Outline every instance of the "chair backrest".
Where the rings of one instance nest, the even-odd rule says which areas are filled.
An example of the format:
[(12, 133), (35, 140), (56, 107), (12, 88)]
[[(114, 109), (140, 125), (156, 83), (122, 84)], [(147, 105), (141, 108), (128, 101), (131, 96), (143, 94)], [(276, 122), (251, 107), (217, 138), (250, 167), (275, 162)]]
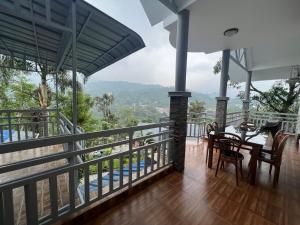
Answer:
[(210, 132), (213, 131), (215, 131), (212, 125), (213, 124), (208, 124), (206, 125), (206, 129), (207, 137), (211, 136), (210, 135)]
[(277, 150), (275, 149), (279, 147), (279, 143), (280, 143), (282, 139), (285, 135), (283, 130), (279, 130), (275, 135), (273, 140), (272, 149), (273, 152)]
[(213, 127), (215, 131), (218, 131), (219, 129), (218, 123), (214, 121), (212, 124)]
[[(240, 149), (242, 144), (242, 140), (238, 135), (230, 133), (225, 132), (221, 132), (219, 133), (218, 134), (216, 140), (218, 144), (221, 151), (221, 153), (225, 151), (230, 151), (239, 152)], [(237, 157), (237, 154), (236, 155)]]
[(278, 147), (275, 148), (275, 150), (272, 155), (272, 161), (273, 159), (275, 163), (280, 165), (281, 164), (282, 154), (285, 147), (286, 142), (289, 137), (289, 135), (287, 134), (283, 134), (283, 136), (278, 144)]
[(240, 130), (245, 131), (253, 131), (257, 129), (254, 123), (248, 122), (249, 121), (246, 121), (242, 122), (239, 126)]

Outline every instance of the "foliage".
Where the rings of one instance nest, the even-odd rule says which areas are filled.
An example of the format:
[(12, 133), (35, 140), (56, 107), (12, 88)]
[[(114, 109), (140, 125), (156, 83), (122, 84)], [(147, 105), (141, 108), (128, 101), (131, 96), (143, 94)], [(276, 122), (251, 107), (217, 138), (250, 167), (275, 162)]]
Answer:
[(189, 113), (193, 113), (197, 114), (201, 113), (205, 111), (205, 103), (201, 101), (197, 100), (196, 101), (190, 102), (188, 109)]
[(10, 83), (11, 84), (0, 83), (0, 108), (7, 109), (34, 108), (38, 107), (38, 102), (35, 93), (36, 86), (34, 84), (30, 84), (24, 75), (21, 75), (14, 77), (14, 82)]
[(32, 67), (32, 64), (28, 62), (24, 62), (23, 60), (16, 58), (13, 59), (10, 57), (2, 55), (0, 55), (0, 75), (1, 73), (0, 79), (0, 83), (6, 85), (7, 85), (15, 78), (22, 74), (26, 74), (28, 72), (21, 72), (21, 70), (12, 69), (10, 68), (13, 64), (15, 68), (17, 68), (24, 69), (25, 67), (29, 69)]
[[(250, 84), (250, 90), (253, 94), (250, 98), (255, 102), (257, 102), (257, 110), (276, 112), (283, 113), (294, 113), (298, 110), (297, 101), (300, 94), (300, 84), (298, 83), (290, 82), (289, 80), (286, 82), (280, 81), (276, 81), (268, 91), (262, 91), (254, 87), (253, 83)], [(222, 61), (220, 58), (213, 68), (213, 72), (216, 74), (221, 72), (222, 68)], [(235, 88), (240, 90), (240, 83), (236, 82), (231, 82), (230, 85)], [(244, 91), (240, 91), (238, 95), (242, 100), (244, 97)]]
[(222, 59), (219, 59), (216, 63), (213, 68), (213, 73), (215, 74), (219, 74), (221, 72), (222, 68)]
[(278, 81), (267, 91), (261, 91), (256, 88), (251, 84), (251, 91), (257, 93), (252, 96), (252, 100), (254, 100), (258, 102), (261, 109), (265, 111), (272, 111), (282, 113), (294, 113), (296, 112), (298, 107), (296, 107), (298, 98), (300, 93), (300, 85), (299, 83), (295, 84), (290, 82), (286, 83), (282, 81)]
[(105, 121), (112, 124), (116, 124), (117, 122), (117, 118), (115, 114), (111, 112), (111, 107), (114, 101), (114, 96), (110, 93), (104, 93), (102, 97), (96, 96), (95, 99), (95, 105), (98, 111), (103, 113), (104, 121)]
[(118, 112), (119, 123), (120, 127), (127, 127), (134, 126), (138, 125), (138, 121), (135, 116), (134, 114), (134, 110), (132, 108), (126, 107), (122, 107)]
[[(77, 121), (79, 126), (81, 127), (86, 131), (93, 131), (98, 130), (99, 126), (99, 121), (98, 123), (96, 119), (94, 119), (92, 113), (92, 109), (94, 105), (94, 99), (89, 95), (81, 91), (77, 91), (77, 104), (78, 110)], [(71, 91), (67, 91), (66, 95), (60, 95), (59, 100), (59, 107), (64, 115), (66, 115), (72, 122), (72, 93)]]

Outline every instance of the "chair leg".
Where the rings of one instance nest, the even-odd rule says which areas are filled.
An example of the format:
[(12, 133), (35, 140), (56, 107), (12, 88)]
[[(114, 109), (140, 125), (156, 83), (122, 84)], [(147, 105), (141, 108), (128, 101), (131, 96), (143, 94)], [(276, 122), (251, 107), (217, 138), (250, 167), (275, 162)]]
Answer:
[(209, 149), (207, 145), (206, 156), (206, 164), (208, 161), (208, 157)]
[(236, 175), (236, 185), (238, 186), (239, 185), (238, 182), (238, 163), (235, 163)]
[(262, 161), (260, 160), (258, 160), (258, 167), (261, 168)]
[(242, 160), (240, 162), (240, 168), (241, 178), (243, 178), (243, 173)]
[(221, 169), (225, 170), (224, 169), (224, 161), (222, 161), (221, 165)]
[(280, 170), (280, 166), (275, 166), (275, 169), (273, 181), (273, 187), (276, 187), (277, 183), (278, 185)]
[(215, 177), (217, 177), (218, 169), (219, 171), (219, 166), (221, 158), (221, 154), (220, 153), (218, 160), (217, 166), (216, 170)]
[(272, 164), (270, 164), (269, 171), (269, 175), (271, 175), (272, 171)]

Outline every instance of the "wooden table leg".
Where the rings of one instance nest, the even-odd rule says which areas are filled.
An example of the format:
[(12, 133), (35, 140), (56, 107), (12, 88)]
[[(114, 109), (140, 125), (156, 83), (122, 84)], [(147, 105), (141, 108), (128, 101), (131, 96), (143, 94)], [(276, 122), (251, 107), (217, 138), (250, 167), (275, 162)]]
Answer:
[(260, 148), (259, 146), (253, 146), (253, 148), (251, 152), (251, 158), (249, 164), (250, 179), (250, 183), (251, 185), (255, 185), (256, 181), (256, 176), (257, 162), (259, 154)]
[(209, 138), (208, 141), (208, 168), (212, 168), (213, 154), (213, 150), (214, 140), (213, 138)]

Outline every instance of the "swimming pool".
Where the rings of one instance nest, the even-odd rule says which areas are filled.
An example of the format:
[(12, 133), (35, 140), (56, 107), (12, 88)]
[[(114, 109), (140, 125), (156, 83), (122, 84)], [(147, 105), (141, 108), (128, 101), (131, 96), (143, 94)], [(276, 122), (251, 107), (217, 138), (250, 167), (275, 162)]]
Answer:
[(1, 136), (1, 132), (0, 135), (0, 143), (2, 143), (2, 138), (3, 140), (3, 144), (4, 143), (8, 141), (9, 139), (9, 130), (3, 130), (3, 138)]

